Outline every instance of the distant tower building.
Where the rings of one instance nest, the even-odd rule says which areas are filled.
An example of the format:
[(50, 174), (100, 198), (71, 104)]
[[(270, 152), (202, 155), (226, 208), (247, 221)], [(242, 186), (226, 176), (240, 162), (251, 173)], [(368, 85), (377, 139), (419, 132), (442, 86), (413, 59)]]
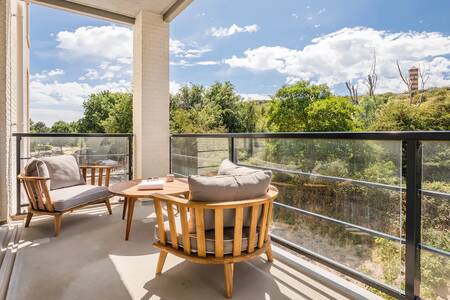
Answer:
[(419, 87), (419, 70), (417, 67), (413, 67), (409, 69), (409, 79), (411, 87), (411, 92), (415, 92), (418, 91)]

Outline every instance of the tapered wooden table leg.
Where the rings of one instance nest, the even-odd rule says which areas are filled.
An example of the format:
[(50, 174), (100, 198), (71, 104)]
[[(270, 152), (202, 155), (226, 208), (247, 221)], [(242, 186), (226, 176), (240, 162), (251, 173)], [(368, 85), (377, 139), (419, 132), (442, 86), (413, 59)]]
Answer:
[(130, 231), (133, 217), (134, 207), (136, 199), (134, 198), (128, 198), (127, 201), (128, 202), (127, 207), (128, 212), (127, 215), (127, 220), (126, 231), (125, 240), (128, 240), (129, 238)]
[(127, 203), (128, 205), (127, 197), (124, 197), (123, 211), (122, 216), (122, 220), (126, 219), (125, 218), (126, 213), (127, 209)]

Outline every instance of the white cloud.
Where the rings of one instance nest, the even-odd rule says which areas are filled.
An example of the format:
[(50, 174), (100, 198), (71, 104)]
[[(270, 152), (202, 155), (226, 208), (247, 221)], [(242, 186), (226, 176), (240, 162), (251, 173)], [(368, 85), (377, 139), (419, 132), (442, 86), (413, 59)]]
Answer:
[(31, 116), (30, 116), (33, 121), (43, 121), (47, 126), (51, 126), (54, 122), (62, 120), (69, 122), (75, 121), (81, 118), (83, 114), (81, 107), (77, 111), (77, 109), (72, 110), (68, 109), (48, 108), (33, 108), (31, 111)]
[(64, 107), (65, 109), (72, 108), (81, 108), (82, 103), (91, 94), (105, 90), (116, 91), (130, 91), (130, 82), (121, 79), (120, 81), (112, 82), (96, 85), (91, 85), (87, 83), (71, 82), (67, 82), (61, 83), (57, 81), (46, 83), (39, 81), (30, 81), (30, 101), (34, 107), (45, 108), (56, 106)]
[(291, 16), (296, 19), (300, 18), (299, 17), (296, 13), (292, 13)]
[(225, 27), (212, 27), (209, 32), (212, 36), (220, 38), (225, 37), (226, 37), (239, 33), (245, 32), (252, 33), (256, 32), (260, 29), (259, 28), (257, 24), (247, 25), (248, 26), (241, 27), (235, 24), (234, 24), (227, 28)]
[(190, 47), (188, 46), (184, 43), (179, 40), (174, 39), (170, 39), (170, 50), (171, 54), (173, 54), (178, 57), (189, 58), (197, 58), (211, 51), (211, 49), (207, 47)]
[(40, 73), (32, 74), (30, 75), (30, 79), (33, 80), (44, 80), (61, 75), (65, 74), (64, 70), (56, 68), (49, 71), (45, 70), (41, 71)]
[(192, 66), (207, 66), (218, 65), (222, 63), (218, 61), (210, 61), (212, 60), (205, 61), (201, 61), (193, 62), (182, 59), (181, 60), (172, 62), (170, 62), (170, 65), (175, 66), (189, 67)]
[(324, 13), (326, 10), (324, 7), (322, 10), (321, 8), (318, 12), (319, 15)]
[(90, 68), (86, 69), (87, 72), (83, 75), (79, 77), (79, 80), (85, 81), (86, 80), (107, 80), (109, 81), (116, 78), (124, 78), (122, 77), (128, 78), (131, 74), (131, 66), (127, 65), (113, 65), (109, 62), (103, 62), (96, 68)]
[(322, 25), (319, 24), (316, 24), (315, 23), (314, 28), (318, 28)]
[(338, 31), (313, 39), (311, 43), (302, 49), (294, 49), (278, 46), (262, 46), (258, 48), (245, 50), (243, 57), (234, 56), (223, 61), (233, 68), (243, 68), (254, 71), (268, 71), (273, 70), (287, 76), (288, 81), (299, 80), (309, 80), (316, 83), (325, 83), (332, 87), (348, 80), (357, 80), (366, 76), (372, 66), (374, 51), (377, 56), (377, 72), (379, 76), (379, 81), (377, 92), (388, 91), (401, 91), (403, 88), (394, 62), (398, 59), (405, 68), (418, 64), (430, 66), (430, 78), (427, 86), (439, 86), (450, 85), (450, 36), (435, 32), (400, 32), (394, 33), (361, 27), (345, 28)]
[(253, 93), (241, 93), (239, 94), (244, 100), (249, 101), (253, 101), (257, 100), (262, 101), (266, 101), (271, 100), (271, 97), (268, 95), (259, 94)]
[(74, 31), (62, 31), (56, 34), (56, 38), (58, 43), (57, 47), (66, 51), (75, 56), (94, 57), (100, 57), (111, 60), (116, 60), (120, 59), (124, 61), (130, 61), (132, 57), (133, 37), (133, 33), (130, 28), (118, 26), (84, 26), (78, 28)]
[(174, 95), (175, 94), (178, 92), (182, 85), (179, 83), (175, 81), (170, 81), (169, 90), (170, 94)]

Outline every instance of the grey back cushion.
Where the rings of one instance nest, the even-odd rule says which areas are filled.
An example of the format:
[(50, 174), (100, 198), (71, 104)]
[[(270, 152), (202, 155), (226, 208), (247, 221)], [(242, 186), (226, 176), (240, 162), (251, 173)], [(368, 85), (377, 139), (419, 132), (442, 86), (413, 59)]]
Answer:
[(50, 189), (53, 190), (82, 184), (86, 184), (79, 167), (77, 162), (74, 156), (70, 155), (62, 155), (58, 156), (40, 158), (45, 164), (48, 170), (50, 179)]
[[(43, 161), (38, 159), (33, 158), (25, 165), (24, 170), (24, 174), (25, 176), (36, 177), (43, 177), (50, 178), (49, 170), (48, 169), (46, 165)], [(50, 189), (50, 180), (46, 180), (47, 188)]]
[(224, 159), (226, 160), (223, 160), (220, 166), (218, 171), (218, 175), (244, 175), (251, 174), (255, 172), (258, 172), (258, 170), (246, 167), (239, 166), (235, 164), (228, 159)]
[[(255, 198), (266, 194), (270, 183), (272, 174), (271, 171), (256, 171), (251, 174), (243, 175), (228, 175), (208, 177), (206, 176), (190, 176), (188, 179), (191, 199), (196, 201), (215, 202), (234, 201), (245, 200)], [(223, 219), (224, 227), (233, 227), (235, 220), (235, 209), (225, 209)], [(204, 218), (205, 230), (214, 229), (214, 211), (207, 208), (204, 212)], [(250, 209), (246, 208), (244, 211), (244, 226), (249, 226), (250, 222)], [(195, 232), (195, 217), (191, 210), (189, 226), (190, 232)], [(262, 213), (259, 210), (258, 214)]]

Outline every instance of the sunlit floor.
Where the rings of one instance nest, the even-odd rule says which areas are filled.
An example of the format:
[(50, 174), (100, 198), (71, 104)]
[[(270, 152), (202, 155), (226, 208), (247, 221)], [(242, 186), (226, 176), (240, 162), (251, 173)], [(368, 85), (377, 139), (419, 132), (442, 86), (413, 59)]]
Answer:
[[(21, 245), (17, 255), (8, 293), (8, 299), (190, 299), (223, 299), (224, 283), (222, 266), (193, 264), (169, 255), (162, 275), (155, 277), (155, 269), (159, 251), (152, 247), (155, 218), (151, 202), (137, 204), (129, 242), (124, 240), (125, 221), (121, 220), (122, 205), (113, 205), (113, 215), (108, 215), (104, 207), (92, 207), (67, 215), (63, 219), (61, 235), (57, 238), (53, 237), (53, 220), (46, 217), (33, 219), (30, 227), (23, 230)], [(270, 265), (261, 257), (252, 261), (237, 264), (235, 270), (233, 299), (349, 299), (277, 260)]]

